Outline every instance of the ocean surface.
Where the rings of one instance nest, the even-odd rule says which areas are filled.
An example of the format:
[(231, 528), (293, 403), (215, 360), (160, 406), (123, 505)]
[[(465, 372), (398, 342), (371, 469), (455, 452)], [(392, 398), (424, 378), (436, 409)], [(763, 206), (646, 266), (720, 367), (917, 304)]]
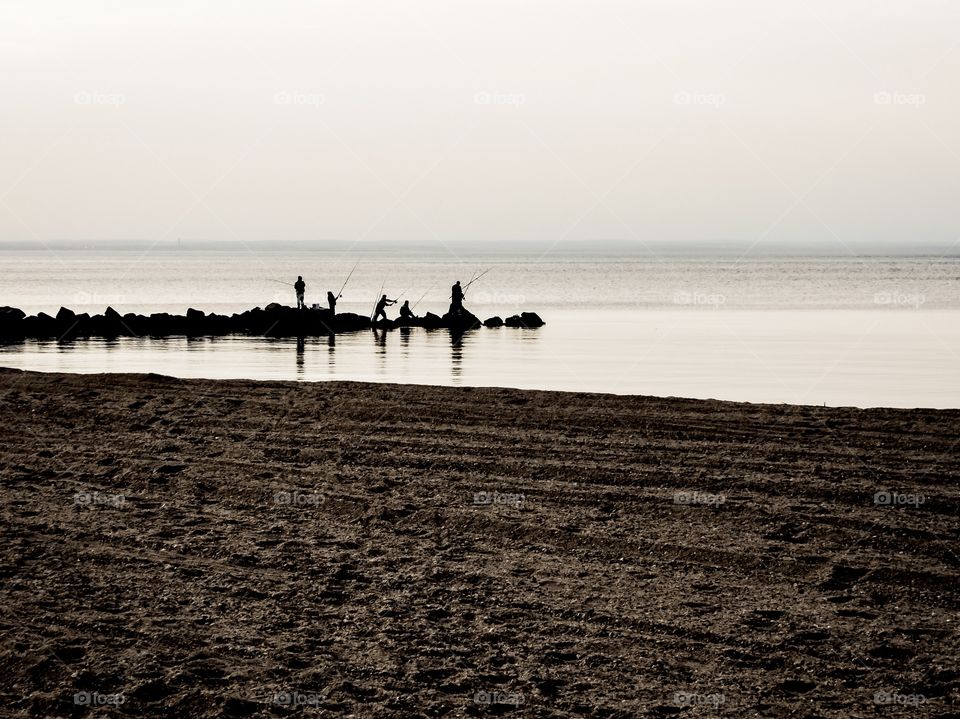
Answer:
[(378, 291), (412, 300), (417, 313), (446, 311), (451, 283), (490, 270), (469, 288), (465, 305), (482, 319), (536, 310), (548, 324), (536, 330), (481, 329), (456, 340), (448, 332), (418, 329), (342, 334), (335, 338), (277, 339), (250, 337), (37, 341), (0, 345), (0, 365), (33, 370), (76, 372), (154, 372), (185, 377), (364, 381), (509, 387), (707, 398), (769, 403), (960, 408), (960, 257), (773, 258), (549, 255), (426, 255), (422, 253), (250, 252), (143, 250), (0, 251), (0, 304), (55, 314), (61, 304), (79, 312), (101, 313), (109, 304), (120, 312), (184, 312), (189, 306), (209, 312), (230, 313), (275, 302), (295, 304), (291, 283), (302, 274), (307, 284), (307, 303), (324, 303), (327, 289), (338, 290), (358, 260), (338, 309), (370, 315)]

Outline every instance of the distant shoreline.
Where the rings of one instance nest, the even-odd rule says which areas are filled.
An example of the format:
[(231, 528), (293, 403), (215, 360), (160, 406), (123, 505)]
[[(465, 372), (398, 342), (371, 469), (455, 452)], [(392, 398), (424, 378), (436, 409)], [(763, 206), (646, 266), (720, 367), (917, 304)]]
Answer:
[(910, 246), (895, 242), (799, 243), (784, 243), (774, 247), (747, 241), (646, 242), (636, 241), (562, 241), (558, 242), (494, 241), (484, 243), (446, 242), (357, 242), (334, 240), (270, 240), (252, 241), (167, 240), (159, 241), (133, 239), (129, 240), (0, 240), (0, 252), (87, 252), (245, 252), (255, 251), (259, 253), (320, 252), (342, 253), (360, 257), (372, 254), (417, 254), (425, 257), (449, 260), (452, 252), (457, 256), (484, 257), (540, 255), (563, 257), (604, 256), (734, 258), (738, 259), (833, 258), (862, 259), (876, 257), (960, 258), (960, 245), (954, 241), (934, 242)]

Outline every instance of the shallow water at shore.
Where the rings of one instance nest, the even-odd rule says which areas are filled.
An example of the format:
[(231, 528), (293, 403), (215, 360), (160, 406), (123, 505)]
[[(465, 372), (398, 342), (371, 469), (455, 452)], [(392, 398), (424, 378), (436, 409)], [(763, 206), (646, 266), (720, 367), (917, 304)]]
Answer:
[(69, 342), (32, 341), (0, 347), (0, 365), (33, 370), (67, 372), (150, 372), (188, 377), (323, 381), (332, 379), (417, 384), (515, 387), (529, 389), (603, 392), (773, 403), (908, 407), (960, 407), (957, 359), (960, 355), (960, 311), (746, 310), (700, 308), (627, 311), (557, 310), (546, 316), (548, 325), (535, 330), (479, 329), (458, 340), (445, 331), (419, 329), (349, 333), (332, 338), (270, 339), (257, 337), (92, 339)]

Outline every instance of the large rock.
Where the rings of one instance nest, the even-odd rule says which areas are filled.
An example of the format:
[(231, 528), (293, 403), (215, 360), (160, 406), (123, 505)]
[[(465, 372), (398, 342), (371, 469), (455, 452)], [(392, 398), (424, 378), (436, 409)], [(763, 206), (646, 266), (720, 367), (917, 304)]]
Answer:
[(428, 311), (421, 319), (420, 317), (421, 326), (430, 329), (436, 329), (444, 326), (444, 322), (441, 317)]
[(79, 315), (64, 307), (61, 307), (56, 315), (55, 322), (56, 327), (55, 334), (58, 338), (66, 339), (85, 335), (89, 330), (89, 315), (85, 313)]
[(192, 308), (188, 308), (184, 322), (185, 333), (189, 336), (197, 336), (205, 334), (207, 330), (206, 316), (204, 312)]
[(22, 320), (26, 317), (25, 313), (17, 308), (9, 307), (0, 307), (0, 336), (8, 338), (15, 338), (23, 336), (24, 326)]
[(490, 328), (494, 328), (503, 326), (504, 322), (498, 315), (493, 317), (489, 318), (483, 322), (483, 326)]
[(454, 331), (461, 332), (478, 328), (482, 325), (480, 319), (465, 309), (462, 309), (458, 314), (448, 313), (444, 315), (442, 319), (444, 326)]
[(44, 338), (53, 337), (57, 335), (57, 323), (55, 319), (46, 313), (40, 312), (35, 316), (27, 317), (22, 321), (23, 333), (23, 337)]
[(73, 322), (77, 316), (76, 313), (69, 309), (61, 306), (57, 313), (55, 319), (60, 323), (64, 323)]
[(18, 308), (6, 306), (0, 308), (0, 320), (15, 319), (24, 319), (27, 314)]
[(523, 312), (522, 314), (509, 317), (505, 320), (506, 327), (535, 328), (540, 327), (545, 324), (538, 314), (530, 312)]
[(520, 316), (524, 326), (532, 328), (543, 326), (545, 323), (536, 312), (522, 312)]
[(369, 328), (372, 323), (368, 316), (351, 313), (338, 313), (336, 316), (330, 319), (329, 323), (334, 332), (356, 331)]
[(123, 317), (113, 308), (108, 306), (102, 315), (97, 315), (91, 318), (90, 334), (107, 337), (131, 334), (131, 331), (125, 327)]

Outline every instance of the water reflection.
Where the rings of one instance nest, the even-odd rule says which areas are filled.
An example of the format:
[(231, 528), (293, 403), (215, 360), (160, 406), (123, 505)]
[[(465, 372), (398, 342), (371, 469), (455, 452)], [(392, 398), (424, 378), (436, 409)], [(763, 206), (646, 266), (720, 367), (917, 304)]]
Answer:
[(304, 337), (298, 337), (296, 340), (296, 376), (298, 380), (302, 380), (304, 377), (304, 365), (305, 343)]
[(459, 384), (461, 380), (462, 376), (463, 344), (464, 334), (450, 330), (451, 348), (451, 376), (453, 384)]
[(372, 328), (376, 350), (376, 357), (378, 374), (382, 375), (387, 372), (386, 361), (386, 352), (387, 330), (379, 330), (376, 328)]

